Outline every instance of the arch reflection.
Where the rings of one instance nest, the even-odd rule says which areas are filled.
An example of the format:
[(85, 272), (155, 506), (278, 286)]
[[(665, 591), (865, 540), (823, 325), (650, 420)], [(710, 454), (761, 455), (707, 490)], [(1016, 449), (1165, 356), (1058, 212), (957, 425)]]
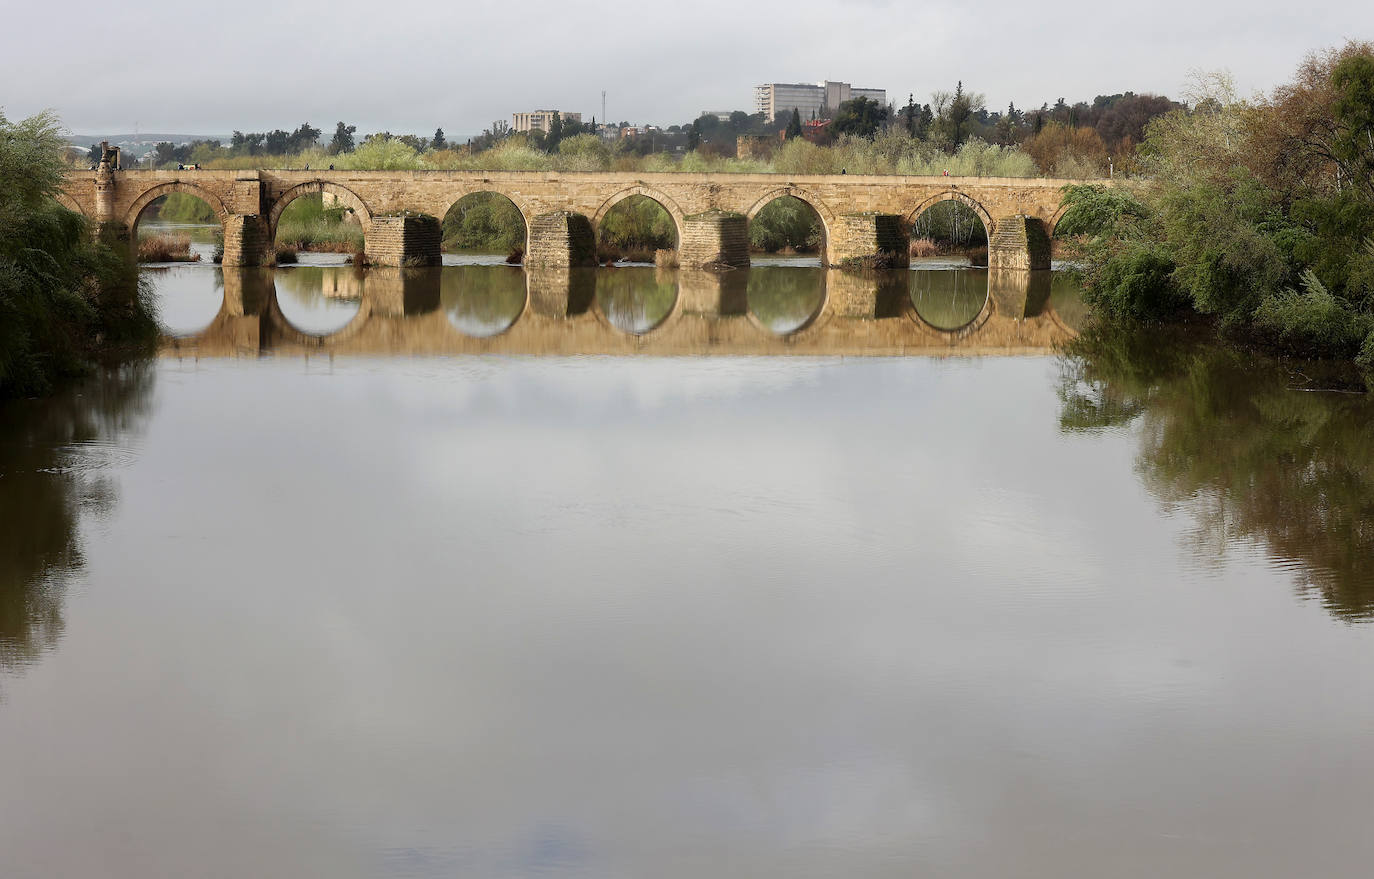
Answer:
[(916, 313), (926, 324), (938, 330), (951, 332), (963, 329), (973, 323), (982, 312), (989, 298), (988, 271), (983, 269), (961, 270), (915, 270), (910, 272), (910, 298)]
[(501, 334), (514, 325), (526, 308), (527, 286), (524, 272), (517, 266), (465, 266), (449, 266), (442, 270), (441, 287), (441, 305), (452, 325), (466, 336), (485, 338)]
[(776, 335), (787, 336), (800, 331), (811, 325), (820, 314), (826, 302), (826, 271), (818, 268), (754, 267), (748, 271), (747, 303), (749, 311), (762, 327)]
[(672, 313), (678, 297), (676, 281), (669, 273), (659, 273), (648, 267), (628, 267), (601, 274), (596, 278), (596, 303), (607, 322), (620, 331), (635, 335), (646, 334), (663, 324)]
[(311, 336), (327, 336), (342, 330), (358, 316), (363, 296), (363, 273), (353, 267), (345, 266), (295, 266), (276, 270), (274, 277), (277, 305), (285, 321), (295, 330)]

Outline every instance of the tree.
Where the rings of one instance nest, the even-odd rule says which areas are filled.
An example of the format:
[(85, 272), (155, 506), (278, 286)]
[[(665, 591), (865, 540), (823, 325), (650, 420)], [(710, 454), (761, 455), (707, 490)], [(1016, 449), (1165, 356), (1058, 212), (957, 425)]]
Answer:
[(836, 134), (847, 134), (870, 139), (886, 121), (888, 117), (888, 107), (865, 97), (859, 97), (841, 103), (835, 115), (830, 129)]
[(347, 125), (339, 120), (329, 150), (331, 154), (338, 154), (352, 152), (355, 147), (354, 138), (357, 126)]
[(292, 154), (297, 154), (317, 146), (321, 131), (307, 122), (301, 124), (295, 131), (290, 134), (287, 140), (287, 151)]
[(0, 398), (49, 392), (55, 379), (78, 374), (102, 348), (116, 349), (134, 344), (150, 347), (157, 334), (156, 319), (131, 263), (92, 236), (90, 226), (82, 216), (58, 204), (55, 198), (62, 188), (66, 171), (62, 156), (66, 144), (56, 117), (45, 112), (13, 124), (0, 112)]
[(552, 120), (546, 140), (546, 149), (551, 151), (556, 149), (559, 142), (563, 137), (563, 123), (560, 111), (554, 111)]
[(984, 95), (963, 91), (962, 81), (958, 81), (954, 93), (938, 92), (933, 95), (933, 102), (936, 108), (936, 124), (937, 132), (946, 149), (952, 153), (968, 138), (970, 120), (975, 112), (984, 110)]
[(794, 107), (785, 132), (785, 138), (789, 140), (797, 137), (801, 135), (803, 130), (798, 108)]
[(271, 155), (283, 155), (289, 153), (290, 134), (284, 130), (279, 129), (269, 132), (265, 136), (265, 144), (266, 152)]
[(688, 134), (687, 145), (688, 151), (693, 151), (697, 150), (701, 142), (701, 134), (702, 128), (700, 118), (694, 120)]
[(445, 149), (447, 146), (443, 130), (440, 126), (436, 131), (430, 143), (430, 148), (436, 151)]

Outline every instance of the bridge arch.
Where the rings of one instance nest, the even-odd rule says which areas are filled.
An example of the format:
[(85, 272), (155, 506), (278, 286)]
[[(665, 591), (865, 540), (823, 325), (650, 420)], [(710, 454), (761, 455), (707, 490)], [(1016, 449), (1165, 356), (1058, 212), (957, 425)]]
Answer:
[(779, 198), (792, 197), (806, 204), (820, 220), (822, 237), (819, 253), (822, 266), (829, 264), (829, 246), (831, 238), (831, 229), (835, 221), (835, 215), (825, 203), (813, 193), (799, 187), (788, 185), (770, 190), (759, 197), (745, 212), (746, 222), (750, 226), (761, 211)]
[(960, 202), (974, 211), (978, 216), (984, 227), (986, 234), (991, 238), (995, 228), (995, 224), (989, 212), (979, 201), (964, 193), (954, 189), (949, 189), (929, 197), (904, 217), (904, 226), (909, 230), (923, 213), (940, 202), (947, 201), (955, 201)]
[(58, 190), (55, 194), (56, 201), (64, 207), (86, 217), (86, 212), (78, 202), (64, 191)]
[(268, 216), (268, 241), (275, 241), (278, 224), (282, 213), (290, 203), (302, 196), (317, 193), (330, 193), (352, 209), (360, 224), (365, 237), (370, 227), (372, 213), (363, 200), (351, 190), (339, 184), (317, 180), (313, 180), (294, 185), (283, 192), (273, 203)]
[(132, 204), (126, 213), (124, 221), (131, 235), (136, 239), (138, 222), (145, 209), (154, 201), (173, 192), (179, 192), (194, 196), (207, 204), (214, 212), (222, 227), (230, 213), (217, 195), (197, 185), (178, 181), (174, 181), (153, 186), (140, 195)]
[(446, 198), (442, 210), (437, 216), (441, 224), (447, 223), (450, 213), (464, 200), (477, 195), (491, 194), (501, 196), (513, 206), (520, 216), (524, 229), (522, 250), (528, 254), (530, 247), (530, 220), (537, 212), (518, 194), (490, 184), (482, 184), (465, 189), (451, 198)]
[(611, 209), (626, 199), (637, 195), (646, 197), (656, 202), (665, 209), (673, 221), (676, 233), (677, 247), (680, 248), (683, 240), (683, 224), (685, 213), (673, 199), (661, 191), (642, 184), (638, 184), (616, 192), (603, 202), (592, 218), (593, 232), (600, 243), (602, 221)]

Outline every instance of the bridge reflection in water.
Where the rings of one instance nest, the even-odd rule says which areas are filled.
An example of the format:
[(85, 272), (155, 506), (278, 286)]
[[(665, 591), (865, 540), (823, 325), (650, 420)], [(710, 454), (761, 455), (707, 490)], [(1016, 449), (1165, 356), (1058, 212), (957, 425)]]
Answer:
[(608, 269), (528, 269), (494, 264), (421, 269), (326, 267), (187, 269), (176, 279), (155, 280), (169, 303), (188, 285), (223, 283), (220, 310), (198, 331), (163, 339), (163, 353), (176, 358), (328, 353), (338, 354), (581, 353), (878, 355), (1035, 353), (1049, 351), (1074, 337), (1083, 312), (1073, 281), (1057, 273), (1010, 270), (905, 270), (864, 273), (819, 268), (763, 267), (720, 273), (635, 267)]

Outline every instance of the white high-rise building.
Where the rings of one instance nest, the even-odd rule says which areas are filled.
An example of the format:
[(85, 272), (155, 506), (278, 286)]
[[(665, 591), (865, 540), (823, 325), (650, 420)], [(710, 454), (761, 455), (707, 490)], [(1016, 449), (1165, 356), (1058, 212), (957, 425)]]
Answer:
[(887, 101), (885, 89), (854, 88), (847, 82), (826, 81), (817, 83), (771, 83), (755, 86), (755, 113), (761, 112), (769, 122), (796, 109), (803, 121), (821, 117), (828, 111), (832, 111), (845, 101), (860, 97), (864, 97), (884, 105)]
[(512, 127), (515, 132), (527, 132), (533, 130), (550, 131), (555, 113), (559, 114), (562, 124), (581, 124), (581, 113), (550, 110), (537, 110), (532, 112), (523, 113), (519, 112), (513, 113)]

